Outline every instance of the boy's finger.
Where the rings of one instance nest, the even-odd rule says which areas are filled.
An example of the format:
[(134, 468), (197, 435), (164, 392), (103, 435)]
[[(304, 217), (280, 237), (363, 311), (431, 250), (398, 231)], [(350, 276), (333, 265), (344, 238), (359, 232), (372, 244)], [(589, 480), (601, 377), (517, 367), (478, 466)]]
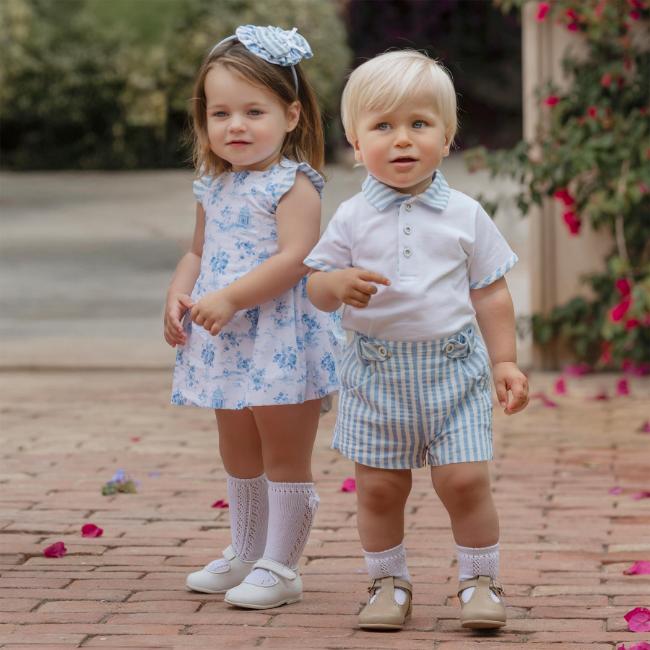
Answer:
[(500, 406), (505, 408), (507, 403), (507, 398), (508, 398), (506, 386), (504, 381), (498, 381), (495, 385), (496, 392), (497, 396)]
[(358, 291), (368, 295), (372, 295), (376, 294), (378, 290), (376, 285), (365, 282), (362, 282), (359, 286), (355, 287)]
[(369, 282), (373, 282), (377, 284), (381, 284), (386, 286), (390, 285), (390, 280), (384, 276), (380, 274), (375, 272), (362, 269), (358, 277), (362, 280)]

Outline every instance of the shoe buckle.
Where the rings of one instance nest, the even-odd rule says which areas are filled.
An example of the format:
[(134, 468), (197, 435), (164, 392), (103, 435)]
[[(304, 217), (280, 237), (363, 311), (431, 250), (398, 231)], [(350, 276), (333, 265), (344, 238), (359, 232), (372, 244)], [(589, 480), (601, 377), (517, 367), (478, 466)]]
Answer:
[(505, 594), (504, 590), (501, 584), (497, 581), (493, 579), (492, 579), (490, 583), (490, 589), (495, 592), (498, 596), (504, 596)]

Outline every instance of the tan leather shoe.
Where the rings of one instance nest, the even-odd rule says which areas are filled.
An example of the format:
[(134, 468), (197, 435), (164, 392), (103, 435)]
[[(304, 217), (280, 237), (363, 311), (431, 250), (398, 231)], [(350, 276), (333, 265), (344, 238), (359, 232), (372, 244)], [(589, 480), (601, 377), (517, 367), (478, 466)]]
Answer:
[[(392, 576), (374, 580), (369, 589), (370, 599), (359, 615), (359, 627), (363, 629), (392, 630), (401, 630), (411, 614), (412, 586), (409, 582)], [(400, 588), (407, 592), (407, 599), (403, 605), (399, 605), (395, 600), (395, 588)]]
[[(503, 599), (504, 593), (502, 586), (495, 580), (488, 576), (479, 576), (459, 583), (458, 595), (461, 603), (461, 613), (460, 618), (462, 627), (474, 629), (492, 629), (501, 627), (506, 624), (506, 611)], [(468, 601), (464, 602), (461, 593), (470, 587), (474, 587), (474, 591)]]

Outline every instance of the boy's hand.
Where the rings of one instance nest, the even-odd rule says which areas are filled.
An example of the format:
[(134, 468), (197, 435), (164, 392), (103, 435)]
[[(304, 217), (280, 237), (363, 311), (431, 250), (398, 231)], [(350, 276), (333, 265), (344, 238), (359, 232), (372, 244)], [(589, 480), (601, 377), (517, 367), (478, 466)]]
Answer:
[(186, 334), (183, 329), (181, 321), (184, 313), (194, 305), (189, 295), (180, 293), (169, 295), (166, 303), (164, 317), (164, 337), (166, 341), (170, 346), (183, 345), (186, 343)]
[(346, 304), (358, 308), (365, 308), (368, 304), (371, 298), (377, 291), (376, 284), (389, 286), (391, 282), (387, 278), (377, 273), (359, 268), (352, 268), (344, 269), (331, 272), (332, 290), (337, 299)]
[(237, 310), (236, 306), (232, 302), (225, 290), (221, 290), (207, 294), (202, 298), (192, 307), (191, 314), (192, 321), (202, 326), (214, 336), (218, 334), (233, 317)]
[(514, 362), (500, 362), (493, 366), (492, 372), (498, 400), (506, 415), (511, 415), (524, 409), (528, 403), (528, 381), (525, 375), (522, 373)]

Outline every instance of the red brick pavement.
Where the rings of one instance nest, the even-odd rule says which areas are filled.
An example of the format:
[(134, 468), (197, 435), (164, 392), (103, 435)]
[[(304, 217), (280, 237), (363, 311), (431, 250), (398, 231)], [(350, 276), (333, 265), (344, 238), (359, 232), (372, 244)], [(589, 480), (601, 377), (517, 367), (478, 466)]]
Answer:
[[(185, 573), (215, 557), (228, 542), (227, 511), (210, 509), (212, 501), (225, 497), (224, 473), (217, 456), (213, 417), (209, 411), (168, 407), (169, 372), (3, 373), (2, 377), (0, 513), (0, 647), (60, 650), (71, 648), (323, 649), (374, 648), (455, 650), (469, 648), (603, 649), (650, 639), (650, 634), (629, 633), (623, 615), (635, 606), (650, 606), (650, 576), (626, 576), (622, 571), (636, 560), (650, 560), (650, 499), (634, 500), (633, 493), (650, 489), (650, 435), (635, 431), (650, 415), (650, 380), (632, 380), (632, 395), (604, 401), (588, 400), (604, 387), (613, 393), (614, 377), (596, 377), (569, 382), (569, 397), (554, 398), (559, 406), (549, 409), (536, 399), (525, 413), (513, 418), (495, 416), (497, 459), (493, 466), (494, 490), (502, 521), (502, 576), (509, 604), (509, 626), (498, 635), (484, 636), (458, 628), (452, 541), (446, 514), (434, 497), (425, 470), (417, 472), (408, 508), (406, 541), (415, 590), (414, 617), (402, 633), (368, 633), (355, 629), (356, 616), (364, 599), (366, 581), (355, 528), (354, 495), (340, 492), (341, 481), (353, 470), (349, 462), (328, 449), (333, 413), (323, 418), (313, 467), (322, 502), (304, 560), (305, 599), (299, 604), (263, 612), (240, 611), (224, 605), (221, 597), (192, 594), (183, 589)], [(140, 481), (139, 494), (103, 497), (99, 488), (120, 467)], [(67, 557), (44, 559), (41, 549), (58, 540), (66, 542)], [(81, 538), (79, 528), (89, 520), (105, 529), (101, 538)], [(552, 376), (533, 377), (534, 390), (549, 390)], [(607, 493), (616, 484), (624, 489), (618, 496)]]

